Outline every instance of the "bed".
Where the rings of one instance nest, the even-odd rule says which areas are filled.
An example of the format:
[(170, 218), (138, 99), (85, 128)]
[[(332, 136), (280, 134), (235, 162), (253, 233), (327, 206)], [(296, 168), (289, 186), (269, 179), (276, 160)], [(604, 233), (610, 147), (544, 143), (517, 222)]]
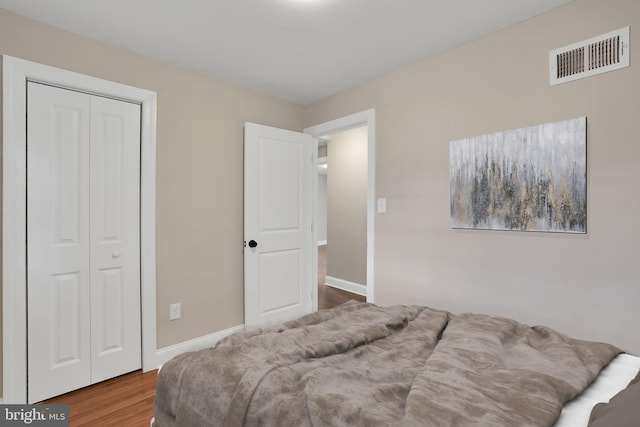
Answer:
[[(587, 427), (594, 403), (605, 402), (618, 390), (634, 390), (626, 385), (640, 367), (640, 359), (626, 355), (612, 345), (573, 339), (541, 326), (532, 327), (501, 317), (467, 313), (458, 315), (422, 306), (400, 306), (384, 307), (352, 301), (330, 310), (323, 310), (284, 324), (256, 331), (235, 334), (222, 340), (213, 348), (179, 355), (164, 365), (158, 376), (153, 427), (256, 426), (530, 426)], [(618, 408), (612, 408), (617, 397), (602, 408), (590, 425), (612, 427), (610, 413), (620, 414)], [(619, 364), (621, 355), (628, 362), (623, 374), (609, 371)], [(587, 392), (603, 381), (605, 393), (592, 395)], [(616, 387), (605, 383), (614, 376)]]

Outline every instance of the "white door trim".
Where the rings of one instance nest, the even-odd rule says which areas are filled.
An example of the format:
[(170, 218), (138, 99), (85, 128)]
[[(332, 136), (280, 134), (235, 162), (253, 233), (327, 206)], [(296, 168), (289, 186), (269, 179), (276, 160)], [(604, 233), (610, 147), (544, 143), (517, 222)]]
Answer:
[[(367, 126), (368, 132), (368, 156), (367, 213), (367, 271), (366, 276), (367, 298), (367, 302), (374, 303), (374, 248), (375, 212), (375, 109), (370, 109), (306, 128), (303, 132), (311, 135), (316, 138), (346, 130), (363, 126)], [(317, 277), (317, 247), (314, 251), (313, 265), (315, 270), (314, 277)], [(316, 174), (314, 188), (314, 201), (317, 196), (317, 176)], [(313, 239), (317, 239), (316, 234)], [(316, 300), (316, 310), (317, 308), (317, 298)]]
[(26, 403), (27, 390), (26, 274), (26, 88), (27, 80), (137, 103), (141, 104), (141, 178), (140, 211), (142, 343), (142, 366), (145, 371), (156, 369), (156, 254), (155, 231), (156, 119), (156, 93), (149, 91), (3, 55), (3, 215), (2, 260), (3, 316), (3, 403)]

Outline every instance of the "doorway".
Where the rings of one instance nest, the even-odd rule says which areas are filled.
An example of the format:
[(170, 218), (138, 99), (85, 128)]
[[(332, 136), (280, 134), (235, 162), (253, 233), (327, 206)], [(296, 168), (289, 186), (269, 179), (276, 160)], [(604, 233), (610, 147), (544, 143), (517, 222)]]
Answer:
[(155, 224), (155, 161), (156, 93), (4, 55), (3, 60), (3, 96), (5, 108), (3, 112), (3, 167), (4, 171), (2, 216), (3, 226), (3, 342), (3, 403), (18, 404), (27, 403), (27, 240), (26, 231), (27, 223), (26, 206), (27, 88), (28, 82), (35, 82), (131, 102), (140, 105), (140, 238), (140, 283), (142, 338), (142, 370), (148, 371), (156, 368), (156, 327)]
[[(375, 110), (371, 109), (340, 118), (305, 129), (304, 132), (317, 138), (321, 138), (344, 131), (357, 128), (366, 128), (366, 150), (367, 154), (366, 177), (366, 270), (365, 278), (366, 301), (374, 303), (374, 227), (375, 221), (374, 215), (375, 181)], [(318, 277), (318, 253), (316, 249), (314, 258), (315, 276)], [(316, 229), (314, 227), (314, 242), (320, 240)], [(327, 169), (329, 175), (331, 167), (329, 159)], [(313, 192), (318, 193), (318, 184)], [(317, 306), (318, 299), (316, 294), (315, 302)], [(330, 235), (327, 241), (330, 245)]]
[(361, 126), (323, 136), (322, 141), (326, 141), (326, 168), (319, 168), (318, 181), (318, 204), (319, 208), (325, 201), (326, 211), (326, 237), (321, 235), (324, 230), (322, 209), (318, 210), (317, 218), (319, 238), (318, 253), (319, 271), (325, 268), (325, 281), (319, 284), (319, 292), (323, 289), (322, 285), (349, 293), (346, 295), (355, 299), (366, 296), (367, 202), (368, 155), (367, 150), (367, 126)]

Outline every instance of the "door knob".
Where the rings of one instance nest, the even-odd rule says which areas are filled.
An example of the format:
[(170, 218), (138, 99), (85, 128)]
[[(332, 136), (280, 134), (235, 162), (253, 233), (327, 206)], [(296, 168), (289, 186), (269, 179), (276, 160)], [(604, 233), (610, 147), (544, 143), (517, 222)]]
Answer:
[(257, 247), (258, 244), (257, 243), (255, 240), (251, 240), (248, 242), (248, 246), (251, 248), (253, 248)]
[(121, 255), (121, 254), (118, 250), (112, 252), (112, 258), (115, 259), (119, 258)]

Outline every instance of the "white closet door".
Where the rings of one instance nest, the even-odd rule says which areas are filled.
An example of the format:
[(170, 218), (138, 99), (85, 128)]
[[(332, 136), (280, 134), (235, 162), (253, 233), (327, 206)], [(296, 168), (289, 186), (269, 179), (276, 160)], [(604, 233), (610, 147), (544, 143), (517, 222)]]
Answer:
[(27, 217), (28, 307), (28, 401), (35, 402), (141, 368), (139, 199), (140, 177), (140, 109), (137, 105), (29, 82), (28, 89)]
[(139, 200), (140, 178), (140, 106), (135, 104), (94, 96), (91, 102), (91, 152), (90, 156), (91, 190), (91, 302), (92, 384), (141, 368), (140, 289), (140, 233), (139, 228), (140, 206)]
[(87, 385), (90, 379), (90, 291), (88, 285), (90, 278), (90, 237), (89, 164), (90, 96), (30, 82), (28, 89), (27, 206), (28, 310), (28, 378), (29, 402), (35, 402)]

